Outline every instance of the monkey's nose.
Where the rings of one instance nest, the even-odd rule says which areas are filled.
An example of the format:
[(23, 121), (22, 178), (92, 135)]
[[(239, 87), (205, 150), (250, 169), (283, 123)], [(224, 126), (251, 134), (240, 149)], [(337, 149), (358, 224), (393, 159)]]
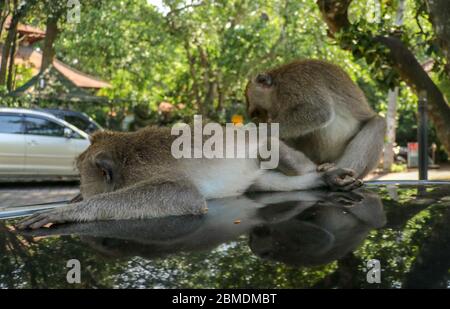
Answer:
[(266, 110), (262, 109), (256, 109), (251, 112), (250, 113), (250, 117), (254, 123), (267, 122), (268, 118), (268, 114)]
[(268, 87), (272, 86), (272, 79), (270, 75), (266, 74), (258, 74), (255, 80), (256, 80), (257, 83)]

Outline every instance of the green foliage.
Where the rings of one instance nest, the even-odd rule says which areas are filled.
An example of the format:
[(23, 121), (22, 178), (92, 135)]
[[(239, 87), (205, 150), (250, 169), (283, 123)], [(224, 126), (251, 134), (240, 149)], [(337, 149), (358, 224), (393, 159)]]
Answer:
[(407, 166), (404, 164), (396, 164), (394, 163), (391, 168), (391, 172), (403, 172), (407, 170)]
[[(119, 2), (114, 1), (102, 2), (101, 7), (86, 10), (82, 9), (80, 24), (66, 25), (57, 42), (58, 56), (81, 70), (104, 78), (112, 84), (111, 88), (102, 90), (100, 94), (132, 101), (146, 101), (155, 110), (159, 102), (184, 103), (188, 109), (201, 111), (202, 107), (211, 118), (220, 119), (238, 105), (243, 106), (243, 91), (248, 78), (260, 71), (297, 58), (318, 58), (327, 59), (341, 65), (356, 79), (370, 79), (365, 69), (354, 63), (349, 55), (337, 46), (328, 44), (326, 38), (326, 28), (317, 9), (316, 4), (310, 1), (281, 1), (275, 2), (238, 0), (230, 1), (202, 1), (197, 5), (189, 7), (188, 2), (166, 1), (168, 14), (142, 0), (128, 0)], [(212, 99), (208, 100), (210, 88), (212, 92)]]
[(380, 36), (395, 36), (401, 39), (403, 43), (417, 55), (419, 60), (424, 60), (426, 56), (430, 56), (434, 53), (435, 49), (432, 36), (431, 26), (427, 21), (426, 13), (422, 6), (418, 7), (419, 3), (413, 3), (407, 0), (405, 2), (405, 8), (401, 25), (396, 21), (396, 17), (398, 8), (398, 1), (386, 0), (377, 1), (372, 0), (370, 1), (353, 1), (349, 9), (349, 18), (351, 22), (350, 26), (342, 30), (335, 35), (335, 39), (343, 49), (350, 50), (355, 59), (364, 59), (368, 66), (372, 77), (384, 90), (391, 89), (400, 84), (400, 77), (397, 72), (393, 69), (394, 64), (389, 56), (389, 49), (381, 43), (377, 42), (376, 38)]
[[(57, 57), (75, 68), (108, 81), (112, 86), (97, 93), (114, 100), (109, 106), (80, 105), (78, 109), (88, 112), (104, 125), (110, 123), (107, 114), (125, 115), (137, 104), (148, 104), (157, 120), (157, 108), (160, 102), (181, 103), (187, 108), (174, 111), (176, 121), (188, 119), (193, 113), (202, 113), (209, 118), (222, 122), (229, 121), (232, 114), (245, 112), (244, 89), (249, 77), (274, 66), (299, 58), (316, 58), (328, 60), (344, 68), (363, 90), (373, 108), (382, 115), (387, 111), (387, 89), (399, 85), (398, 116), (398, 142), (402, 145), (415, 140), (417, 99), (400, 79), (389, 61), (387, 48), (373, 42), (373, 36), (395, 34), (410, 48), (421, 62), (431, 58), (435, 61), (433, 78), (448, 97), (450, 84), (442, 73), (444, 61), (437, 48), (434, 35), (423, 1), (406, 0), (402, 27), (395, 22), (399, 0), (353, 0), (349, 9), (350, 28), (331, 39), (327, 36), (327, 29), (315, 1), (307, 0), (290, 1), (236, 0), (203, 0), (199, 1), (167, 0), (158, 6), (151, 4), (159, 1), (135, 0), (103, 1), (82, 1), (80, 23), (67, 23), (63, 13), (59, 21), (60, 33), (55, 43)], [(23, 22), (44, 28), (47, 17), (62, 8), (61, 3), (42, 1), (35, 6)], [(18, 68), (18, 75), (23, 77), (16, 82), (16, 87), (21, 85), (29, 75)], [(26, 105), (31, 99), (21, 99), (29, 101), (16, 103), (3, 100), (3, 104)], [(430, 142), (437, 142), (433, 129), (430, 135)]]

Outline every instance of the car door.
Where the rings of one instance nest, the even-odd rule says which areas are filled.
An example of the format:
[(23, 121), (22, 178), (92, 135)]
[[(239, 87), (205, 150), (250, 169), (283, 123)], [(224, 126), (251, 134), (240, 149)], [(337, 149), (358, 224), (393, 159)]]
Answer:
[(23, 130), (23, 117), (19, 114), (0, 113), (0, 174), (7, 175), (15, 175), (24, 173), (25, 161), (25, 153), (26, 149), (25, 144), (25, 138)]
[(64, 136), (64, 126), (58, 122), (41, 116), (37, 116), (25, 115), (25, 133), (26, 145), (25, 168), (28, 173), (40, 175), (76, 175), (75, 159), (84, 149), (88, 147), (89, 142), (78, 134), (74, 132), (73, 136), (69, 138)]

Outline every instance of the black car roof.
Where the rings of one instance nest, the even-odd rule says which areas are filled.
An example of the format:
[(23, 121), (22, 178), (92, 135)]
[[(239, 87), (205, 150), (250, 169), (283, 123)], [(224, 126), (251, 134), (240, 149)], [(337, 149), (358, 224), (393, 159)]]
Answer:
[(54, 115), (67, 115), (76, 116), (88, 119), (90, 118), (85, 114), (84, 113), (70, 110), (52, 109), (37, 109), (43, 111), (50, 113)]

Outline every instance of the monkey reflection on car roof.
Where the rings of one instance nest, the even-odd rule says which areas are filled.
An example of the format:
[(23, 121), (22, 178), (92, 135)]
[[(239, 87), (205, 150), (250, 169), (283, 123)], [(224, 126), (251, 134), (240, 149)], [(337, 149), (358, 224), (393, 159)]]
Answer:
[[(372, 229), (382, 227), (386, 221), (380, 198), (373, 192), (362, 190), (351, 192), (306, 191), (257, 194), (213, 200), (207, 202), (210, 210), (206, 216), (184, 216), (148, 219), (149, 220), (121, 220), (112, 225), (105, 221), (63, 225), (50, 229), (42, 229), (23, 232), (35, 236), (68, 235), (79, 236), (82, 241), (104, 255), (112, 257), (141, 256), (147, 258), (163, 257), (182, 252), (193, 252), (211, 250), (221, 244), (238, 239), (242, 235), (248, 235), (249, 247), (254, 254), (262, 258), (281, 262), (295, 266), (305, 266), (325, 264), (341, 257), (358, 247)], [(234, 224), (236, 218), (240, 218), (240, 224)]]

